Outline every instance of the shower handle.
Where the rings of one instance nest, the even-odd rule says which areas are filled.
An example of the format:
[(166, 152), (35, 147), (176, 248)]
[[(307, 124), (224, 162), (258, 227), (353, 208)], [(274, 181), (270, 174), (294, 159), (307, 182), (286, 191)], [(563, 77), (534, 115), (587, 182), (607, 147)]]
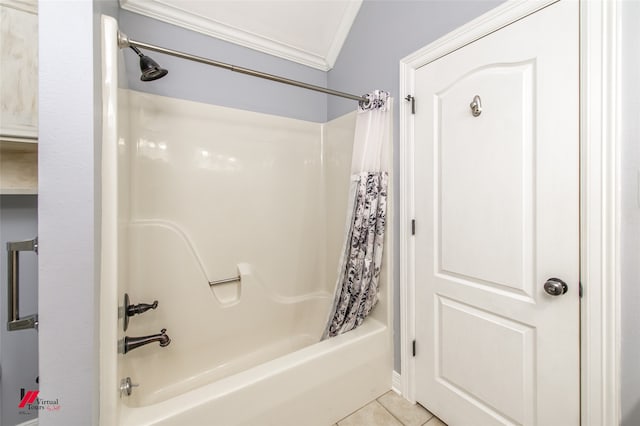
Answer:
[(129, 295), (125, 292), (124, 299), (124, 303), (119, 314), (120, 317), (123, 317), (123, 330), (127, 331), (128, 328), (129, 318), (136, 315), (141, 314), (149, 310), (155, 310), (158, 306), (158, 301), (156, 300), (151, 304), (142, 303), (134, 305), (130, 303)]
[(127, 316), (132, 316), (144, 313), (145, 312), (152, 309), (156, 309), (158, 305), (158, 301), (156, 299), (152, 304), (140, 303), (141, 304), (132, 305), (132, 304), (127, 306), (127, 308), (126, 312)]

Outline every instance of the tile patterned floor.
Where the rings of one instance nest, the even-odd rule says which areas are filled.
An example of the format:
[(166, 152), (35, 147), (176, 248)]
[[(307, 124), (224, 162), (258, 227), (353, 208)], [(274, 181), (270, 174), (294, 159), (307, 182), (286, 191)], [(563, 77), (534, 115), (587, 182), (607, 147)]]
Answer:
[(347, 417), (339, 421), (336, 426), (447, 426), (441, 421), (427, 410), (418, 404), (413, 405), (393, 391), (389, 391), (380, 397), (366, 405)]

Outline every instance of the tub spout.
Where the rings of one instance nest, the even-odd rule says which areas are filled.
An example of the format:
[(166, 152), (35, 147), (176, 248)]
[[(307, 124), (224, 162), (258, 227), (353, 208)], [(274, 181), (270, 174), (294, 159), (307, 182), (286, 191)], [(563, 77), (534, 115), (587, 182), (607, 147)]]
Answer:
[(123, 339), (122, 344), (121, 353), (125, 354), (130, 351), (141, 346), (154, 342), (159, 342), (160, 347), (165, 347), (169, 345), (171, 341), (169, 337), (166, 333), (166, 329), (162, 329), (160, 334), (151, 335), (138, 337), (129, 337), (127, 336)]

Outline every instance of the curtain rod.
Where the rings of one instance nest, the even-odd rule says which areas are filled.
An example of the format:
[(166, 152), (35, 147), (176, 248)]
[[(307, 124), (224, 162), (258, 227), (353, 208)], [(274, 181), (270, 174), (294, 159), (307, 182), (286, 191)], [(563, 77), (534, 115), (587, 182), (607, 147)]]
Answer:
[(359, 96), (318, 86), (279, 76), (258, 71), (225, 63), (158, 46), (130, 39), (122, 32), (118, 31), (118, 44), (120, 48), (126, 48), (132, 46), (157, 52), (209, 65), (226, 69), (232, 71), (277, 82), (336, 96), (367, 103), (367, 98), (363, 96)]

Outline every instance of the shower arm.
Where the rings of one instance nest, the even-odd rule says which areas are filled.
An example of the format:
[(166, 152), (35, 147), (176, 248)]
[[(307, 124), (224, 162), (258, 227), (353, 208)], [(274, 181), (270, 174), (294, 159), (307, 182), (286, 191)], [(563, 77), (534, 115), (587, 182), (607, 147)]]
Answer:
[(121, 48), (135, 47), (149, 50), (188, 60), (226, 69), (230, 71), (236, 72), (273, 81), (298, 87), (340, 97), (358, 101), (363, 106), (367, 106), (369, 100), (364, 96), (359, 96), (302, 82), (275, 75), (233, 65), (194, 55), (130, 39), (123, 33), (118, 30), (118, 46)]

